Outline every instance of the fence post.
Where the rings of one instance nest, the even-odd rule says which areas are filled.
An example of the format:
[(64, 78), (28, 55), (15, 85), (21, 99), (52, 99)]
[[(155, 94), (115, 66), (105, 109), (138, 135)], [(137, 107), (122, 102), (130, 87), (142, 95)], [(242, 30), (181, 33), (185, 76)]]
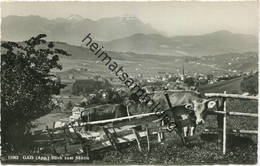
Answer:
[(118, 149), (117, 138), (115, 138), (114, 133), (110, 133), (107, 127), (104, 126), (103, 129), (112, 146), (114, 149), (120, 152), (120, 151), (119, 147)]
[[(217, 143), (218, 141), (218, 146), (221, 150), (222, 147), (221, 147), (223, 140), (223, 135), (222, 137), (223, 132), (222, 134), (223, 130), (222, 132), (223, 126), (223, 119), (224, 115), (222, 114), (217, 114), (217, 126), (219, 130), (218, 131), (218, 139)], [(222, 98), (218, 99), (217, 109), (218, 111), (222, 111), (224, 110), (224, 106), (225, 98)]]
[(150, 149), (150, 140), (149, 135), (150, 137), (150, 132), (148, 126), (149, 125), (146, 125), (146, 129), (147, 139), (147, 148), (149, 153)]
[[(226, 152), (226, 133), (227, 135), (226, 131), (227, 129), (225, 128), (227, 127), (226, 124), (227, 126), (226, 120), (227, 116), (226, 111), (227, 113), (226, 106), (227, 102), (225, 99), (224, 103), (224, 107), (223, 110), (225, 114), (223, 116), (223, 145), (222, 150), (223, 148), (223, 153), (225, 156)], [(226, 91), (223, 93), (226, 94)]]
[[(135, 128), (132, 129), (133, 135), (134, 135), (137, 142), (138, 148), (140, 152), (142, 151), (141, 146), (139, 134), (137, 132)], [(127, 115), (130, 116), (130, 111), (129, 113), (128, 105), (126, 105), (127, 111)], [(128, 120), (131, 121), (131, 119)]]
[(140, 139), (140, 137), (136, 130), (134, 129), (132, 129), (132, 131), (134, 135), (137, 142), (138, 148), (140, 152), (142, 151)]

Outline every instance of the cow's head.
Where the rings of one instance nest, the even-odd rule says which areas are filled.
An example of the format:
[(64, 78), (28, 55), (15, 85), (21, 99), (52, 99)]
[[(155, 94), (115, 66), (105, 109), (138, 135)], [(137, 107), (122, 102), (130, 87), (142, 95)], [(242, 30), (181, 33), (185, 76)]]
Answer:
[(194, 113), (196, 118), (196, 122), (197, 126), (199, 124), (204, 124), (205, 122), (206, 114), (208, 109), (211, 109), (215, 107), (216, 103), (216, 101), (207, 99), (201, 99), (197, 100), (192, 100), (192, 104), (185, 106), (190, 108), (189, 109), (195, 110), (194, 111)]

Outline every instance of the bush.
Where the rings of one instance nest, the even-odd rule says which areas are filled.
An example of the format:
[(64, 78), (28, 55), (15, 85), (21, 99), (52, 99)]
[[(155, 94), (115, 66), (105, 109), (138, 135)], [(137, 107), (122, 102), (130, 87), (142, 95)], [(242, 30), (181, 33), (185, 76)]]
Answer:
[(259, 94), (258, 93), (258, 72), (254, 74), (246, 77), (244, 78), (243, 79), (240, 86), (241, 86), (242, 91), (247, 92), (253, 95)]
[(186, 83), (188, 87), (193, 86), (194, 86), (195, 82), (195, 79), (193, 77), (189, 77), (184, 80), (185, 85)]
[(72, 89), (72, 94), (75, 95), (81, 95), (95, 93), (99, 90), (102, 89), (106, 89), (111, 87), (111, 85), (107, 80), (103, 81), (100, 81), (92, 79), (88, 79), (84, 80), (75, 80), (77, 81), (73, 84)]
[(45, 34), (41, 34), (21, 43), (9, 42), (3, 42), (1, 46), (2, 47), (1, 62), (1, 90), (2, 88), (1, 97), (1, 124), (2, 130), (1, 134), (2, 138), (2, 153), (8, 153), (15, 151), (23, 150), (27, 147), (24, 142), (26, 135), (29, 131), (31, 121), (40, 117), (50, 112), (51, 110), (51, 100), (53, 94), (59, 94), (61, 88), (64, 88), (59, 79), (54, 75), (49, 72), (54, 69), (62, 69), (62, 67), (59, 63), (59, 55), (70, 55), (63, 50), (55, 48), (53, 43), (47, 43), (43, 38), (47, 36)]
[(69, 110), (71, 110), (73, 106), (73, 104), (70, 100), (66, 105), (66, 109)]

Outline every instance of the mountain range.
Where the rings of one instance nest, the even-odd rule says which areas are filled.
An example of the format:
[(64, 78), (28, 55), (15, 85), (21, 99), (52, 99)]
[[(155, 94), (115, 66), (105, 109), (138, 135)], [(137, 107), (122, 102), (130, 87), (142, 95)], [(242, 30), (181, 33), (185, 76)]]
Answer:
[(9, 16), (2, 18), (2, 40), (7, 40), (18, 41), (25, 40), (40, 33), (47, 34), (49, 40), (67, 42), (71, 44), (80, 44), (81, 41), (86, 34), (91, 33), (95, 36), (95, 40), (112, 40), (118, 38), (126, 37), (138, 33), (148, 34), (151, 33), (162, 34), (164, 33), (155, 29), (148, 24), (143, 23), (143, 22), (135, 17), (122, 17), (102, 18), (98, 20), (93, 20), (82, 17), (78, 15), (72, 15), (66, 18), (47, 19), (39, 16)]
[(162, 35), (156, 34), (135, 34), (131, 36), (114, 40), (102, 42), (102, 45), (110, 50), (122, 52), (132, 52), (146, 54), (162, 54), (178, 56), (184, 55), (187, 56), (202, 56), (219, 54), (233, 52), (238, 52), (257, 51), (258, 48), (257, 37), (250, 35), (238, 34), (232, 33), (228, 31), (223, 30), (219, 31), (202, 35), (192, 36), (186, 36), (166, 37)]
[(258, 51), (258, 41), (257, 36), (233, 33), (225, 30), (223, 30), (211, 33), (193, 36), (189, 35), (185, 36), (180, 36), (168, 37), (165, 33), (155, 29), (150, 25), (143, 22), (135, 17), (120, 17), (102, 18), (98, 20), (93, 20), (82, 17), (78, 15), (72, 15), (66, 18), (47, 19), (39, 16), (29, 16), (7, 16), (2, 19), (2, 41), (22, 41), (41, 33), (47, 34), (47, 40), (65, 42), (74, 45), (80, 45), (81, 40), (89, 33), (92, 33), (92, 38), (105, 48), (106, 50), (120, 52), (131, 52), (141, 54), (168, 55), (177, 56), (205, 56), (232, 52), (243, 53), (241, 52)]

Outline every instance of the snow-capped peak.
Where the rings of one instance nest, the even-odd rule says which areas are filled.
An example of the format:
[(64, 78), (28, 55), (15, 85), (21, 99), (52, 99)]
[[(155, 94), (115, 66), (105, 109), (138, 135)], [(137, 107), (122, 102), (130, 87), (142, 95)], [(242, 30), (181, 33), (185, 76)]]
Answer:
[(83, 19), (84, 18), (79, 15), (73, 14), (68, 17), (66, 19), (70, 21), (79, 21)]

